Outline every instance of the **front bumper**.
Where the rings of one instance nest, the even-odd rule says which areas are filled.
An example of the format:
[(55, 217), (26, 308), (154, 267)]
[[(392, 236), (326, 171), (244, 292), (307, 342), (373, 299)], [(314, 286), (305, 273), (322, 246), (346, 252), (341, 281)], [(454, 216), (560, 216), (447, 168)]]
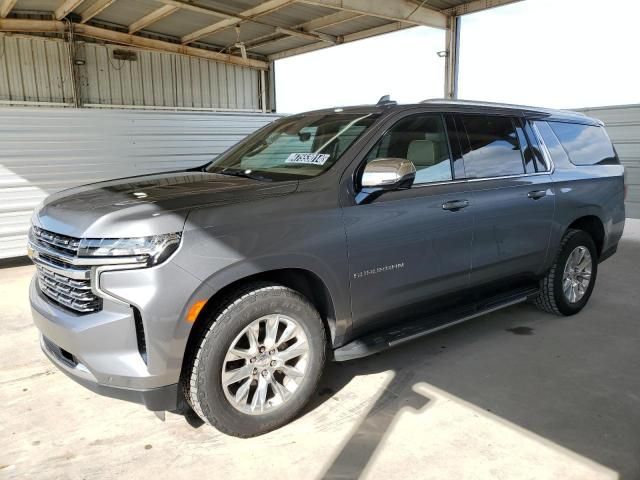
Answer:
[[(190, 297), (199, 289), (200, 281), (168, 262), (162, 266), (145, 269), (102, 272), (100, 284), (104, 293), (103, 307), (100, 311), (86, 314), (77, 314), (54, 303), (39, 290), (37, 276), (31, 282), (29, 295), (34, 323), (42, 335), (42, 348), (47, 357), (61, 370), (75, 381), (99, 394), (143, 404), (152, 410), (176, 410), (182, 400), (178, 386), (186, 342), (192, 325), (184, 321), (184, 311), (191, 303)], [(134, 308), (140, 313), (146, 345), (146, 355), (142, 355), (139, 347)]]
[(172, 411), (177, 410), (180, 403), (178, 384), (174, 384), (156, 388), (146, 389), (132, 389), (100, 384), (84, 365), (71, 359), (58, 347), (45, 337), (41, 335), (41, 348), (51, 362), (70, 378), (84, 387), (100, 395), (144, 405), (151, 411)]

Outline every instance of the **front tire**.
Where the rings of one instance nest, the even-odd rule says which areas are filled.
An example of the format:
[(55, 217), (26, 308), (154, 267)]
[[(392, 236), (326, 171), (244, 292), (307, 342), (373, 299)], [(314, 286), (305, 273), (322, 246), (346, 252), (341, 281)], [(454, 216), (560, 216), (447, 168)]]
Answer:
[(300, 293), (281, 285), (253, 284), (236, 293), (217, 314), (213, 315), (192, 352), (183, 384), (187, 401), (201, 419), (227, 434), (239, 437), (251, 437), (265, 433), (288, 423), (297, 416), (315, 392), (323, 370), (326, 357), (326, 336), (321, 318), (311, 303)]
[(570, 316), (582, 310), (590, 298), (596, 281), (598, 264), (598, 253), (592, 237), (583, 230), (569, 229), (562, 239), (554, 264), (540, 283), (540, 293), (534, 301), (537, 307), (544, 311), (558, 315)]

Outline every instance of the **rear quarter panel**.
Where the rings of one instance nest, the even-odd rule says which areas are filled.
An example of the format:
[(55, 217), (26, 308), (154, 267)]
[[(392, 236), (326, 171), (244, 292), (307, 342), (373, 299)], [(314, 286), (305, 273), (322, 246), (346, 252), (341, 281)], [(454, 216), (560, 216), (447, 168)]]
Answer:
[[(592, 215), (597, 216), (601, 220), (604, 227), (605, 235), (602, 251), (605, 252), (616, 245), (622, 236), (625, 220), (624, 193), (624, 168), (620, 165), (610, 165), (576, 166), (568, 161), (564, 161), (557, 166), (552, 175), (556, 197), (556, 209), (551, 241), (551, 252), (556, 251), (563, 235), (567, 228), (576, 220), (582, 217)], [(553, 254), (548, 261), (553, 262)]]

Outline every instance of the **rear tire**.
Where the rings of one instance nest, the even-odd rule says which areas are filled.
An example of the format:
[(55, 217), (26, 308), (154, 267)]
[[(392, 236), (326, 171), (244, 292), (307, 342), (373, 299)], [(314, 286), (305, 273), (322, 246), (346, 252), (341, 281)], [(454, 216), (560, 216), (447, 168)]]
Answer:
[(569, 229), (562, 239), (554, 263), (548, 273), (540, 282), (540, 293), (534, 301), (535, 305), (542, 310), (553, 314), (567, 316), (576, 314), (583, 309), (590, 297), (596, 281), (598, 264), (598, 253), (592, 237), (583, 230)]
[(263, 283), (255, 283), (246, 287), (227, 300), (219, 311), (210, 318), (208, 328), (204, 328), (192, 351), (190, 360), (186, 365), (183, 387), (187, 401), (202, 420), (229, 435), (246, 438), (262, 434), (289, 423), (297, 416), (315, 392), (323, 370), (326, 357), (326, 336), (322, 321), (317, 311), (309, 301), (298, 292), (283, 286)]

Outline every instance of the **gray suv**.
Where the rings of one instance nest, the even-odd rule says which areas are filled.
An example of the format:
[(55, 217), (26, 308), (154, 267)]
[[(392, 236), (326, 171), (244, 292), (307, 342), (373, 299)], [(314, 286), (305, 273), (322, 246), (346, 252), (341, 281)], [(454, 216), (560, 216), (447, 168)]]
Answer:
[(41, 333), (42, 348), (52, 362), (74, 380), (100, 394), (140, 403), (156, 412), (193, 410), (206, 422), (231, 435), (246, 437), (264, 433), (293, 420), (316, 390), (327, 358), (339, 361), (362, 357), (498, 309), (526, 301), (557, 315), (574, 315), (585, 306), (595, 285), (598, 264), (615, 252), (625, 223), (623, 168), (601, 122), (577, 113), (518, 106), (436, 100), (401, 106), (385, 99), (376, 105), (322, 110), (282, 118), (261, 129), (207, 165), (193, 169), (108, 181), (74, 188), (52, 195), (34, 212), (28, 250), (38, 270), (29, 289), (34, 321)]

